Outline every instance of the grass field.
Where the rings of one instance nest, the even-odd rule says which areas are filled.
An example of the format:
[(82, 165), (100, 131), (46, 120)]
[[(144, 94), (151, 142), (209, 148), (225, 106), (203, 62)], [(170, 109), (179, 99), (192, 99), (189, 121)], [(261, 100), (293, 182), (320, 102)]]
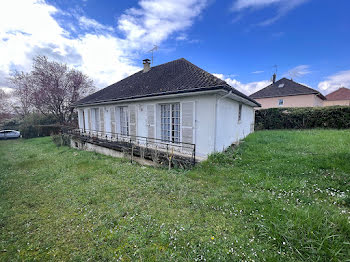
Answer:
[(236, 261), (350, 261), (350, 131), (322, 130), (307, 131), (260, 131), (249, 136), (237, 150), (211, 156), (209, 160), (189, 171), (157, 169), (131, 164), (124, 160), (62, 147), (58, 148), (47, 138), (25, 140), (0, 141), (0, 261), (35, 260), (82, 261)]

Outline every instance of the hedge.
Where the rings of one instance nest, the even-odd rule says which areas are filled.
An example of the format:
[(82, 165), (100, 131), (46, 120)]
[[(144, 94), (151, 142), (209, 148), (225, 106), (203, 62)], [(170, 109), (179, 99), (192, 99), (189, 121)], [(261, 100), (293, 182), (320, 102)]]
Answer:
[(16, 130), (20, 131), (23, 138), (30, 138), (46, 136), (54, 135), (59, 134), (64, 126), (59, 125), (56, 120), (52, 115), (45, 116), (41, 114), (37, 113), (33, 113), (21, 118), (20, 117), (3, 122), (0, 126), (0, 130), (5, 129)]
[(274, 108), (257, 110), (255, 116), (255, 130), (270, 129), (300, 129), (323, 128), (343, 129), (350, 128), (350, 106), (343, 107), (337, 106), (335, 107), (318, 107), (296, 108)]

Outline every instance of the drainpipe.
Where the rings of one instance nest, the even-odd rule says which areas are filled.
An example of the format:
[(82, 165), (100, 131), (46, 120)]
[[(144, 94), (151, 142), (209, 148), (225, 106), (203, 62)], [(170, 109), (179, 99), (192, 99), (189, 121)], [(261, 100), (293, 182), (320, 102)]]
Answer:
[(214, 135), (214, 152), (216, 152), (216, 148), (217, 134), (217, 124), (218, 114), (217, 116), (218, 110), (218, 104), (219, 100), (220, 100), (227, 97), (232, 94), (232, 91), (230, 91), (230, 92), (223, 96), (219, 98), (216, 97), (215, 110), (215, 118)]

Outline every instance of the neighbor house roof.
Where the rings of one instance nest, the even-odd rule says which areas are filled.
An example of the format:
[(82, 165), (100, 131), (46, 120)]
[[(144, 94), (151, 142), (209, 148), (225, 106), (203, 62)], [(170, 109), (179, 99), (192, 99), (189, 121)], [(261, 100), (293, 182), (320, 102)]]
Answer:
[(223, 89), (239, 96), (259, 106), (261, 105), (253, 99), (245, 95), (232, 87), (222, 80), (189, 62), (186, 59), (183, 58), (153, 67), (147, 72), (140, 71), (124, 79), (88, 96), (75, 103), (75, 106), (79, 106), (98, 103), (102, 103), (130, 99), (158, 96), (170, 94), (175, 94), (219, 89)]
[(338, 100), (350, 100), (350, 89), (342, 87), (337, 90), (327, 95), (326, 96), (327, 100), (333, 101)]
[(275, 97), (292, 96), (301, 95), (314, 94), (318, 96), (322, 99), (325, 100), (326, 98), (318, 91), (304, 85), (298, 83), (286, 78), (283, 78), (279, 80), (260, 90), (253, 94), (249, 96), (254, 99), (265, 98)]

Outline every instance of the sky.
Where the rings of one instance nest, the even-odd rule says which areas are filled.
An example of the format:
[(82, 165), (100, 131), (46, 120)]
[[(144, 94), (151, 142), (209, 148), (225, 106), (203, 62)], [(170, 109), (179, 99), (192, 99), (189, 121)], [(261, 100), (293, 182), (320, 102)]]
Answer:
[(272, 74), (277, 71), (277, 79), (287, 77), (327, 94), (342, 86), (350, 88), (350, 0), (155, 0), (0, 0), (0, 87), (9, 92), (8, 77), (16, 70), (30, 72), (33, 56), (43, 55), (80, 70), (93, 79), (97, 89), (103, 88), (142, 69), (142, 59), (151, 58), (150, 50), (156, 45), (159, 49), (154, 52), (154, 66), (183, 57), (198, 66), (224, 80), (235, 88), (248, 95), (270, 84)]

